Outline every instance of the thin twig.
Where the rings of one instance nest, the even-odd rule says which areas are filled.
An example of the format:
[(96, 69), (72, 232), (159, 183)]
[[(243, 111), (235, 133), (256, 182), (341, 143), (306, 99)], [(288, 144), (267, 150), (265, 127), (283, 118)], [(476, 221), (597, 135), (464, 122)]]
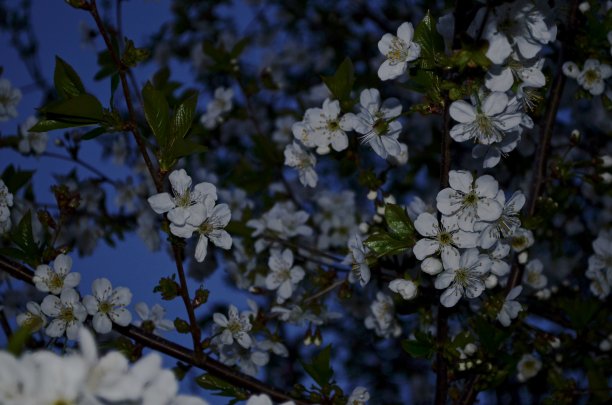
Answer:
[(307, 304), (312, 301), (324, 295), (345, 283), (346, 280), (342, 279), (339, 279), (339, 280), (314, 294), (304, 299), (304, 304)]
[(45, 152), (40, 155), (41, 156), (59, 159), (75, 163), (85, 168), (94, 174), (98, 176), (100, 180), (116, 186), (119, 184), (116, 181), (109, 178), (103, 173), (99, 170), (93, 166), (77, 157), (67, 156), (51, 152)]

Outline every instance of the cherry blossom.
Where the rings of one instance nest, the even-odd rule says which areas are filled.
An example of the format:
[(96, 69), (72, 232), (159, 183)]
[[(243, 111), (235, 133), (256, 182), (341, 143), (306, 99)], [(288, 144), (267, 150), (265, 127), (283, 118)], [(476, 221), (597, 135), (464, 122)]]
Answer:
[(481, 176), (475, 180), (470, 172), (460, 170), (456, 171), (449, 171), (449, 181), (450, 187), (441, 190), (436, 197), (438, 210), (445, 215), (457, 215), (459, 228), (468, 232), (473, 232), (476, 221), (496, 221), (501, 215), (503, 211), (502, 205), (495, 198), (498, 192), (498, 183), (492, 176), (488, 175)]
[(53, 268), (45, 264), (39, 265), (36, 270), (33, 278), (36, 288), (43, 292), (49, 292), (58, 296), (64, 288), (76, 288), (80, 282), (81, 275), (78, 273), (71, 272), (72, 264), (72, 258), (69, 256), (64, 254), (60, 254), (54, 259)]
[(113, 289), (110, 281), (105, 278), (100, 278), (92, 281), (92, 289), (93, 295), (88, 295), (83, 298), (83, 303), (87, 309), (88, 313), (93, 316), (92, 323), (95, 330), (99, 333), (103, 334), (111, 331), (113, 322), (121, 326), (126, 326), (131, 322), (132, 316), (130, 312), (125, 308), (131, 302), (132, 294), (128, 288), (124, 287), (120, 287)]
[(484, 279), (491, 266), (491, 260), (485, 255), (479, 254), (478, 249), (468, 249), (459, 257), (452, 255), (443, 258), (444, 271), (436, 276), (434, 286), (438, 289), (445, 289), (440, 298), (440, 302), (446, 307), (451, 307), (455, 305), (463, 295), (468, 298), (475, 298), (481, 295), (485, 288)]
[(378, 50), (387, 58), (378, 70), (378, 75), (381, 80), (388, 80), (396, 78), (400, 76), (406, 71), (408, 62), (414, 61), (420, 56), (421, 48), (419, 44), (413, 41), (414, 29), (410, 22), (405, 22), (398, 27), (397, 36), (388, 33), (384, 34), (382, 38), (378, 43)]

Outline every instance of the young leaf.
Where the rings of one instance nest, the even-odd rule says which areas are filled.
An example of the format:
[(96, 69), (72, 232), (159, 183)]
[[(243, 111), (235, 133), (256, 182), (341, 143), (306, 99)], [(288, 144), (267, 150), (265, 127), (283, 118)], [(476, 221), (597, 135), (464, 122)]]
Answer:
[(301, 361), (302, 365), (306, 371), (321, 388), (326, 384), (331, 383), (331, 379), (333, 375), (333, 370), (330, 365), (331, 351), (331, 345), (328, 345), (317, 355), (313, 359), (311, 363), (306, 363)]
[(85, 93), (85, 89), (79, 76), (75, 70), (66, 62), (58, 56), (56, 56), (56, 61), (54, 75), (54, 83), (57, 93), (62, 99), (66, 99), (80, 95)]
[(364, 244), (375, 253), (377, 257), (380, 257), (393, 254), (397, 254), (408, 249), (413, 243), (408, 243), (405, 241), (395, 239), (390, 235), (384, 232), (378, 232), (370, 235)]
[(37, 261), (40, 252), (39, 247), (35, 241), (33, 236), (32, 227), (31, 211), (28, 211), (22, 218), (17, 226), (13, 231), (11, 236), (13, 241), (22, 251), (28, 255), (32, 262)]
[(151, 128), (153, 133), (156, 138), (160, 148), (163, 150), (168, 143), (169, 121), (169, 107), (165, 98), (161, 92), (154, 88), (150, 82), (147, 82), (142, 91), (142, 94), (144, 102), (145, 116), (148, 123)]
[(249, 393), (243, 389), (235, 386), (221, 379), (210, 374), (204, 374), (196, 378), (196, 383), (206, 390), (211, 391), (217, 391), (212, 394), (219, 396), (232, 397), (240, 400), (244, 400), (249, 397)]
[(191, 127), (197, 104), (197, 94), (193, 94), (177, 107), (171, 124), (171, 134), (172, 140), (177, 139), (183, 139)]
[(349, 100), (352, 87), (355, 81), (353, 65), (351, 60), (347, 56), (341, 64), (333, 76), (322, 76), (323, 81), (335, 98), (341, 101)]
[(83, 93), (65, 100), (61, 100), (50, 103), (41, 108), (41, 112), (45, 115), (45, 119), (55, 120), (64, 123), (80, 125), (87, 125), (101, 122), (103, 118), (103, 107), (96, 97), (87, 93)]
[(421, 332), (415, 334), (415, 339), (413, 340), (404, 339), (401, 343), (403, 350), (413, 357), (418, 358), (423, 357), (428, 359), (432, 357), (435, 351), (434, 343), (430, 336), (429, 336)]
[(420, 61), (424, 64), (423, 68), (432, 68), (439, 62), (439, 58), (444, 54), (444, 41), (442, 37), (438, 32), (436, 28), (436, 22), (435, 20), (428, 11), (424, 18), (417, 26), (414, 33), (414, 42), (417, 42), (421, 47)]
[(27, 171), (15, 170), (14, 165), (9, 165), (4, 171), (1, 176), (1, 177), (9, 191), (13, 194), (30, 181), (31, 178), (35, 171)]
[(398, 239), (404, 241), (409, 241), (414, 243), (414, 227), (412, 222), (406, 213), (404, 209), (397, 205), (393, 204), (387, 204), (385, 207), (385, 220), (393, 236)]

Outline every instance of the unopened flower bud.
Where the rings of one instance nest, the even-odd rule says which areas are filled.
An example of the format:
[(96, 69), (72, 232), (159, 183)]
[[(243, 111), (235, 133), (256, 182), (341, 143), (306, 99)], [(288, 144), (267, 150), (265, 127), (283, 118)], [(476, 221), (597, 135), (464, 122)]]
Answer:
[(612, 156), (608, 155), (603, 155), (598, 158), (599, 160), (600, 165), (604, 168), (612, 167)]
[(367, 199), (372, 201), (376, 199), (377, 197), (377, 191), (373, 190), (370, 190), (367, 195)]
[(590, 9), (591, 8), (589, 2), (585, 1), (585, 2), (580, 3), (578, 7), (581, 12), (584, 13), (588, 12)]
[(384, 202), (387, 204), (396, 204), (396, 200), (394, 196), (393, 195), (389, 195), (385, 197), (384, 198)]
[(360, 232), (365, 234), (366, 233), (367, 233), (369, 229), (369, 225), (365, 222), (361, 222), (358, 227)]
[(377, 214), (382, 215), (386, 214), (385, 213), (385, 206), (377, 206), (376, 209)]
[(612, 182), (612, 174), (608, 172), (604, 172), (606, 173), (601, 173), (599, 176), (601, 180), (605, 184), (611, 184)]
[(485, 280), (485, 286), (487, 289), (491, 289), (497, 286), (498, 282), (498, 277), (493, 274), (489, 274), (489, 275)]
[(575, 144), (579, 143), (581, 135), (579, 130), (577, 129), (573, 129), (570, 136), (570, 142), (574, 144)]
[(382, 221), (382, 217), (379, 215), (377, 214), (373, 216), (373, 221), (377, 223), (381, 223)]
[(518, 255), (518, 261), (520, 264), (524, 264), (528, 261), (528, 257), (529, 257), (527, 252), (525, 250)]
[(468, 343), (464, 348), (464, 353), (471, 356), (472, 355), (477, 351), (477, 347), (476, 345), (472, 343)]

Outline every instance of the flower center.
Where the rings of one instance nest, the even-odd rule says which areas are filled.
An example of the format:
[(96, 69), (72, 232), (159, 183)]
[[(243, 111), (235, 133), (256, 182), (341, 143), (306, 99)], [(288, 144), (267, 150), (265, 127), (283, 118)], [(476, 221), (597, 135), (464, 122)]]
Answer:
[(438, 234), (438, 239), (439, 243), (443, 245), (447, 245), (451, 244), (452, 240), (452, 237), (450, 233), (448, 232), (442, 232)]
[(382, 118), (378, 118), (375, 122), (373, 126), (374, 132), (379, 136), (383, 135), (388, 132), (389, 127), (389, 123), (384, 119)]
[(98, 308), (100, 313), (106, 314), (112, 311), (113, 307), (111, 303), (107, 301), (104, 301), (99, 304), (99, 308)]
[(340, 130), (340, 126), (338, 120), (330, 120), (328, 121), (327, 122), (327, 129), (331, 132), (335, 132), (339, 130)]
[(213, 224), (208, 222), (208, 220), (207, 220), (199, 226), (198, 230), (200, 234), (202, 234), (206, 235), (211, 233), (214, 229), (214, 228)]
[(459, 268), (455, 273), (455, 282), (465, 287), (468, 283), (469, 277), (469, 270), (465, 268)]
[(175, 198), (175, 204), (180, 207), (187, 207), (191, 205), (192, 203), (191, 195), (190, 190), (186, 189), (181, 195), (181, 193), (177, 193), (175, 192), (176, 197)]
[(407, 48), (407, 44), (401, 39), (397, 37), (392, 38), (391, 50), (386, 55), (387, 59), (389, 59), (392, 64), (395, 64), (404, 62), (408, 55)]
[(51, 290), (55, 290), (62, 289), (64, 283), (63, 282), (63, 278), (61, 277), (57, 274), (53, 274), (48, 281), (48, 286), (49, 286)]
[(67, 323), (73, 321), (75, 318), (73, 310), (74, 309), (70, 306), (64, 306), (60, 312), (59, 316), (58, 318), (63, 321)]
[(591, 85), (600, 80), (600, 76), (598, 71), (593, 69), (590, 69), (585, 72), (585, 74), (584, 78), (586, 83)]
[(478, 197), (474, 191), (471, 191), (471, 192), (465, 195), (463, 199), (463, 204), (467, 206), (472, 206), (476, 205), (478, 201)]

